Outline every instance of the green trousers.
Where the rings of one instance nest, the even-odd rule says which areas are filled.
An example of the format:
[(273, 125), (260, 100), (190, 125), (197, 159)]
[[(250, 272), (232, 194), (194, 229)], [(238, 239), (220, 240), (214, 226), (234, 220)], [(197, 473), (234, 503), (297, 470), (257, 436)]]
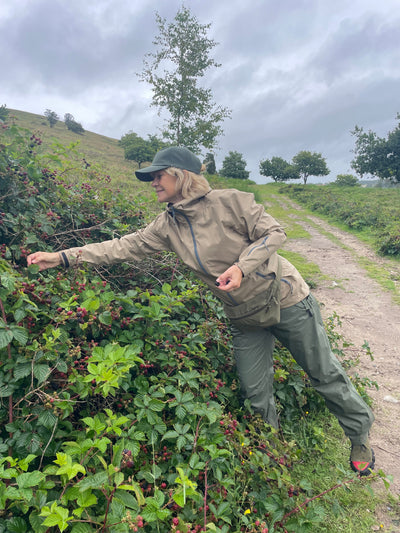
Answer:
[(281, 310), (281, 319), (279, 324), (266, 328), (242, 329), (232, 326), (234, 352), (237, 369), (243, 395), (250, 400), (252, 407), (270, 424), (277, 427), (278, 421), (273, 392), (273, 351), (276, 338), (290, 351), (296, 361), (308, 375), (312, 385), (323, 397), (330, 412), (336, 416), (345, 433), (355, 445), (364, 444), (375, 416), (357, 392), (341, 365), (333, 353), (327, 336), (318, 304), (311, 294), (302, 301), (288, 308)]

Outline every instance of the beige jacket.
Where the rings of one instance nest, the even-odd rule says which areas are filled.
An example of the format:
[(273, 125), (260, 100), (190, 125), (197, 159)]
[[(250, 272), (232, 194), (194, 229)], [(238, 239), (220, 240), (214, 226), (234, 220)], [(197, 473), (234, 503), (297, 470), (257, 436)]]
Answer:
[[(121, 238), (65, 250), (60, 253), (65, 267), (81, 262), (96, 264), (111, 264), (126, 261), (139, 261), (158, 251), (173, 251), (209, 288), (223, 303), (225, 307), (235, 306), (267, 290), (277, 271), (278, 259), (277, 251), (286, 239), (284, 231), (277, 221), (265, 212), (264, 207), (255, 203), (253, 194), (231, 189), (211, 190), (205, 194), (170, 205), (146, 227)], [(282, 257), (282, 266), (280, 308), (285, 308), (297, 303), (307, 296), (309, 292), (308, 286), (293, 265)], [(233, 264), (237, 264), (244, 274), (241, 286), (229, 293), (219, 290), (215, 285), (215, 279)]]

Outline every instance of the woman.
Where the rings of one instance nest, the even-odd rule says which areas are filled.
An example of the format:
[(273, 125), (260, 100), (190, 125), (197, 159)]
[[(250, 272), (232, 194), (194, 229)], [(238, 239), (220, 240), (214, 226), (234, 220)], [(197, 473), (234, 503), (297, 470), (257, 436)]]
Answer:
[(273, 394), (273, 346), (276, 338), (284, 345), (308, 375), (313, 386), (323, 396), (330, 411), (335, 415), (352, 444), (350, 460), (351, 467), (361, 475), (368, 475), (374, 466), (374, 454), (367, 437), (374, 418), (372, 412), (358, 394), (331, 350), (317, 304), (307, 285), (293, 265), (276, 254), (286, 238), (283, 228), (266, 213), (264, 207), (255, 203), (253, 195), (232, 189), (222, 190), (211, 190), (207, 181), (201, 174), (202, 162), (185, 147), (169, 147), (158, 152), (150, 166), (135, 172), (139, 180), (152, 182), (159, 202), (167, 203), (167, 209), (145, 228), (121, 238), (70, 249), (55, 253), (37, 252), (28, 256), (28, 264), (38, 264), (41, 270), (61, 265), (67, 268), (80, 262), (107, 264), (131, 260), (141, 260), (158, 251), (173, 251), (209, 288), (222, 301), (232, 328), (235, 359), (243, 393), (250, 400), (254, 410), (260, 413), (266, 422), (277, 427), (278, 421)]

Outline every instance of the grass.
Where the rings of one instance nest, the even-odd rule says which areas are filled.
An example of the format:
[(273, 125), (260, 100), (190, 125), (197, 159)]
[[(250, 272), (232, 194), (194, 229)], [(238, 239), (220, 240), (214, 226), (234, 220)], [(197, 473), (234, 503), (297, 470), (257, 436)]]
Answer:
[[(375, 492), (371, 492), (371, 480), (358, 480), (343, 487), (330, 491), (336, 484), (338, 479), (347, 479), (347, 472), (351, 478), (351, 473), (348, 469), (348, 444), (335, 420), (324, 413), (315, 413), (315, 419), (307, 419), (307, 425), (293, 431), (292, 437), (303, 447), (307, 447), (307, 435), (312, 435), (313, 427), (318, 428), (325, 433), (325, 443), (320, 454), (315, 454), (305, 462), (294, 465), (294, 475), (301, 479), (305, 479), (322, 494), (327, 491), (322, 500), (325, 508), (325, 520), (312, 531), (323, 533), (369, 533), (373, 527), (388, 533), (398, 531), (396, 524), (400, 521), (399, 502), (385, 492), (377, 483), (373, 483)], [(134, 162), (126, 161), (117, 140), (91, 132), (78, 135), (67, 130), (63, 122), (59, 122), (51, 129), (43, 116), (15, 110), (9, 110), (18, 125), (29, 129), (42, 138), (45, 147), (50, 147), (54, 141), (67, 145), (78, 142), (77, 149), (88, 162), (110, 175), (112, 186), (124, 188), (130, 196), (143, 196), (149, 207), (148, 212), (155, 214), (164, 208), (157, 203), (151, 187), (135, 179), (134, 171), (137, 166)], [(300, 218), (311, 225), (306, 211), (300, 213), (288, 207), (282, 207), (278, 200), (280, 184), (257, 185), (246, 180), (228, 180), (215, 176), (210, 176), (210, 184), (215, 188), (233, 187), (254, 193), (257, 201), (266, 205), (267, 211), (284, 225), (289, 238), (310, 239), (310, 234), (295, 220)], [(316, 265), (305, 260), (303, 255), (283, 250), (282, 254), (294, 264), (311, 286), (321, 279), (322, 274)], [(381, 270), (366, 264), (371, 276), (380, 276), (389, 290), (391, 286)], [(380, 528), (379, 510), (382, 509), (386, 521), (384, 530)], [(334, 465), (345, 465), (345, 475), (341, 468)], [(392, 507), (391, 515), (387, 510), (388, 505)]]

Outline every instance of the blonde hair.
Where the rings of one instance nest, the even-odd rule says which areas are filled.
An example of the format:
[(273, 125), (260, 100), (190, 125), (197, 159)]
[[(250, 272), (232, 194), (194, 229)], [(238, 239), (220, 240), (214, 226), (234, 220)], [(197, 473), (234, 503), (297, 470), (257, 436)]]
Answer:
[[(168, 174), (177, 178), (176, 185), (176, 192), (180, 194), (184, 199), (193, 197), (202, 192), (205, 193), (210, 190), (210, 186), (207, 180), (203, 175), (182, 169), (170, 167), (163, 170)], [(202, 165), (200, 172), (205, 171), (206, 167)]]

